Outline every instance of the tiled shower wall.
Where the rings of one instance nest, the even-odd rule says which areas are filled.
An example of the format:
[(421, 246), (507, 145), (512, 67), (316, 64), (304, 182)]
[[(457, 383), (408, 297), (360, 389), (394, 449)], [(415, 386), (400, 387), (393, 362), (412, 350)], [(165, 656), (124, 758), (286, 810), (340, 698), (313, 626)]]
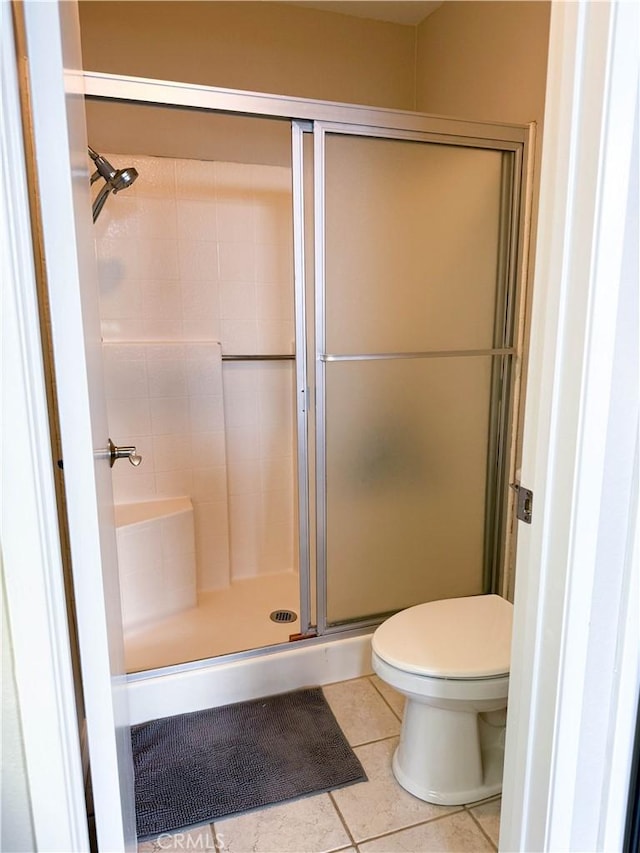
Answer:
[[(112, 469), (115, 504), (126, 504), (166, 498), (189, 497), (193, 505), (198, 589), (214, 589), (229, 585), (230, 571), (227, 473), (220, 351), (218, 343), (180, 342), (104, 342), (103, 349), (108, 420), (112, 439), (116, 444), (135, 445), (144, 460), (138, 468), (121, 461)], [(149, 567), (139, 564), (139, 572)]]
[[(291, 197), (291, 177), (289, 168), (115, 154), (104, 155), (117, 167), (135, 165), (140, 177), (127, 191), (109, 199), (96, 225), (103, 339), (106, 344), (132, 344), (151, 361), (174, 348), (157, 348), (157, 344), (221, 342), (224, 354), (292, 353), (294, 347)], [(225, 468), (226, 490), (223, 501), (218, 480), (210, 496), (200, 467), (202, 434), (212, 432), (184, 407), (195, 405), (179, 395), (153, 395), (148, 385), (129, 397), (130, 408), (113, 402), (123, 396), (112, 381), (108, 387), (111, 436), (116, 443), (129, 444), (134, 437), (151, 463), (134, 470), (121, 462), (114, 469), (114, 490), (117, 504), (187, 493), (199, 481), (198, 503), (218, 506), (215, 513), (195, 512), (199, 588), (212, 590), (238, 578), (295, 569), (294, 362), (226, 363), (222, 365), (222, 389), (204, 387), (203, 398), (219, 397), (224, 460), (217, 460), (218, 476)], [(171, 472), (186, 453), (193, 473), (180, 484)], [(176, 364), (196, 349), (175, 347)], [(160, 456), (170, 465), (159, 470), (157, 463)], [(229, 542), (226, 569), (224, 553)]]

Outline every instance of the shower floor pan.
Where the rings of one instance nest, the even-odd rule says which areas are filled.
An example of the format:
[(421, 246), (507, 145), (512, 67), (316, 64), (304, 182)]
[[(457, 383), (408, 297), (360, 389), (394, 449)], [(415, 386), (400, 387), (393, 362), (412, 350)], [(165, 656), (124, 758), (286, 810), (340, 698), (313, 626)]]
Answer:
[(290, 635), (299, 632), (299, 619), (289, 622), (273, 622), (270, 617), (271, 611), (283, 609), (297, 610), (299, 605), (298, 575), (292, 571), (240, 580), (221, 590), (198, 593), (197, 606), (159, 620), (144, 628), (125, 634), (125, 661), (127, 672), (137, 672), (220, 656), (287, 642)]

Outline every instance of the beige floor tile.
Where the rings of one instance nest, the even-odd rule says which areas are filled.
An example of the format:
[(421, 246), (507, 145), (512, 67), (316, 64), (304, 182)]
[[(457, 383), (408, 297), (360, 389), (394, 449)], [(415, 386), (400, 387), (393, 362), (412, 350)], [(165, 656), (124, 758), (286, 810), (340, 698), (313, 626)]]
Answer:
[(355, 841), (357, 842), (416, 824), (457, 810), (462, 807), (449, 807), (430, 804), (410, 795), (396, 782), (391, 769), (391, 759), (398, 742), (396, 737), (356, 748), (355, 752), (363, 765), (369, 781), (334, 791), (332, 795)]
[(326, 853), (348, 847), (351, 842), (328, 795), (321, 794), (214, 822), (219, 848), (226, 853)]
[(414, 827), (359, 845), (360, 853), (422, 853), (481, 853), (481, 851), (493, 851), (493, 847), (484, 836), (468, 813), (463, 811)]
[(171, 834), (166, 832), (156, 839), (142, 842), (138, 844), (138, 853), (157, 853), (157, 851), (176, 851), (180, 850), (205, 851), (213, 853), (216, 849), (210, 824)]
[(323, 690), (324, 694), (349, 743), (353, 746), (396, 735), (400, 732), (400, 723), (381, 696), (367, 678), (327, 685)]
[(499, 798), (481, 804), (470, 809), (471, 812), (478, 821), (485, 832), (497, 847), (499, 837), (500, 821), (501, 799)]
[(404, 711), (405, 697), (387, 684), (376, 675), (372, 675), (370, 680), (376, 689), (381, 693), (385, 700), (390, 706), (401, 720)]

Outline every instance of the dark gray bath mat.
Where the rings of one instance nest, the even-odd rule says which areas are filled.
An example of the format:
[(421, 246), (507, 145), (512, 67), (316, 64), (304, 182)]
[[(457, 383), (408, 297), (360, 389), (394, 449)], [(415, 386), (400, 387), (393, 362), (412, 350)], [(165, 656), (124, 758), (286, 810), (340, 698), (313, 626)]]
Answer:
[(138, 838), (148, 838), (233, 814), (367, 780), (362, 767), (349, 745), (324, 697), (321, 688), (312, 688), (153, 721), (132, 727), (137, 826)]

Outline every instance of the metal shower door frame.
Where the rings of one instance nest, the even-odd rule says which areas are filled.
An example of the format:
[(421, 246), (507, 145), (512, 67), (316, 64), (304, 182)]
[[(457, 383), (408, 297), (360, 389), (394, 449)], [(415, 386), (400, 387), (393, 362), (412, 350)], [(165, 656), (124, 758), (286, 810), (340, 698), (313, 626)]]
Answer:
[[(511, 316), (523, 315), (526, 268), (525, 240), (530, 206), (533, 126), (446, 118), (413, 112), (274, 95), (98, 72), (84, 72), (82, 79), (85, 99), (101, 101), (132, 103), (197, 111), (289, 120), (292, 128), (292, 147), (297, 410), (300, 592), (301, 596), (301, 630), (326, 634), (365, 629), (374, 624), (370, 619), (346, 626), (329, 626), (326, 622), (326, 557), (323, 538), (326, 520), (326, 507), (316, 497), (316, 514), (319, 518), (316, 555), (317, 619), (313, 620), (310, 540), (308, 432), (309, 391), (314, 383), (324, 392), (324, 364), (335, 357), (323, 352), (318, 360), (318, 338), (316, 342), (316, 366), (311, 377), (306, 350), (307, 330), (303, 169), (304, 165), (303, 136), (310, 133), (314, 135), (314, 166), (315, 246), (324, 236), (317, 212), (323, 209), (324, 136), (328, 132), (334, 132), (443, 143), (513, 152), (519, 177), (514, 181), (515, 193), (510, 229), (513, 252), (510, 258), (510, 278), (513, 282)], [(323, 271), (324, 255), (316, 251), (315, 264), (316, 307), (324, 308)], [(321, 392), (316, 399), (316, 448), (323, 443), (324, 397)], [(501, 347), (492, 352), (512, 360), (520, 356), (523, 342), (521, 321), (517, 337), (508, 353)], [(512, 370), (507, 380), (518, 390), (520, 370)], [(315, 321), (324, 347), (324, 317), (323, 313)], [(515, 430), (515, 424), (503, 415), (504, 431)], [(260, 649), (236, 654), (237, 658), (250, 657), (264, 650)], [(514, 467), (514, 457), (512, 452), (504, 467)], [(281, 644), (272, 650), (286, 648), (289, 644)], [(318, 458), (324, 466), (323, 449)], [(322, 488), (315, 491), (323, 498)]]
[[(342, 623), (330, 623), (327, 611), (328, 588), (327, 531), (326, 364), (332, 362), (361, 361), (483, 355), (492, 357), (490, 440), (487, 457), (487, 490), (485, 531), (484, 584), (486, 591), (495, 590), (499, 585), (505, 551), (503, 542), (506, 508), (497, 506), (498, 490), (505, 487), (508, 476), (507, 446), (511, 427), (510, 407), (502, 403), (510, 400), (514, 373), (512, 366), (516, 353), (516, 313), (519, 285), (518, 269), (521, 229), (524, 218), (522, 185), (525, 178), (523, 167), (524, 143), (483, 137), (456, 135), (332, 122), (316, 121), (313, 126), (314, 140), (314, 237), (315, 269), (315, 342), (316, 354), (315, 377), (316, 423), (316, 510), (317, 634), (322, 635), (367, 628), (380, 623), (381, 617), (373, 616)], [(497, 300), (493, 347), (479, 350), (406, 352), (402, 353), (369, 353), (342, 355), (326, 352), (326, 157), (326, 137), (331, 134), (417, 142), (482, 149), (510, 154), (507, 179), (503, 181), (503, 203), (501, 211), (500, 238), (503, 249), (499, 254), (503, 272), (498, 274), (497, 291), (503, 286), (502, 301)]]
[(306, 262), (304, 173), (304, 133), (312, 130), (312, 124), (292, 120), (292, 167), (295, 327), (296, 379), (297, 474), (298, 478), (298, 539), (300, 618), (300, 631), (302, 635), (313, 631), (311, 578), (310, 515), (308, 432), (309, 386), (307, 360)]

